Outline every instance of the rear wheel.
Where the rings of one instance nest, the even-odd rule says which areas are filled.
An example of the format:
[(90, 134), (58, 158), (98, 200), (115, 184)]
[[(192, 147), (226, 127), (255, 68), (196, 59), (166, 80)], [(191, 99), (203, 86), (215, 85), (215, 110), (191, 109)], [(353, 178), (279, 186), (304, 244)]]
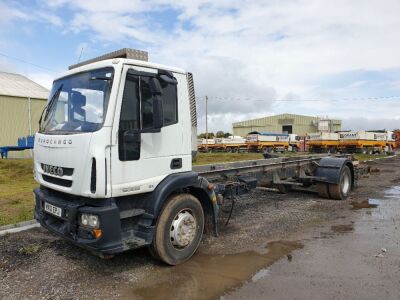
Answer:
[(176, 265), (184, 262), (190, 258), (196, 251), (201, 241), (204, 227), (204, 215), (202, 207), (197, 198), (189, 194), (180, 194), (174, 196), (168, 200), (161, 213), (157, 222), (156, 230), (150, 252), (154, 257), (170, 265)]
[(324, 182), (318, 182), (317, 185), (317, 191), (319, 196), (325, 198), (330, 198), (329, 193), (329, 192), (328, 188), (329, 184)]
[(277, 187), (280, 193), (285, 194), (289, 193), (292, 189), (290, 185), (281, 184), (277, 184)]
[(348, 166), (344, 166), (341, 171), (340, 175), (339, 184), (329, 184), (329, 193), (331, 198), (334, 199), (339, 200), (343, 200), (347, 198), (350, 193), (352, 186), (352, 175), (349, 167)]

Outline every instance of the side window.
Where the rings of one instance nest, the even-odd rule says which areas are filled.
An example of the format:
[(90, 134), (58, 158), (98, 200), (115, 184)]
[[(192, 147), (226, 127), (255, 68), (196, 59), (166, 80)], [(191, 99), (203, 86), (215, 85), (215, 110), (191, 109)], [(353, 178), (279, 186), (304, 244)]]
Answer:
[(122, 130), (127, 130), (140, 129), (140, 111), (138, 87), (138, 78), (130, 78), (132, 77), (126, 79), (125, 87), (123, 95), (121, 110), (119, 129)]
[[(137, 160), (140, 158), (140, 134), (129, 132), (128, 131), (153, 128), (153, 96), (150, 87), (150, 83), (151, 77), (145, 76), (140, 76), (129, 74), (126, 79), (122, 100), (118, 134), (119, 154), (120, 161)], [(178, 122), (177, 84), (166, 82), (160, 79), (160, 83), (162, 90), (163, 118), (163, 125), (166, 126), (174, 124)], [(129, 135), (128, 140), (125, 134)]]
[[(166, 126), (177, 123), (178, 119), (177, 114), (177, 88), (176, 84), (166, 83), (160, 80), (162, 91), (163, 113), (164, 120), (163, 124)], [(150, 86), (150, 77), (141, 77), (140, 80), (141, 104), (142, 118), (142, 129), (147, 129), (153, 127), (153, 97), (151, 93)]]
[(140, 82), (141, 99), (142, 121), (142, 129), (146, 129), (153, 128), (153, 97), (151, 92), (149, 83), (150, 79), (149, 77), (141, 77)]
[(162, 90), (163, 110), (164, 122), (164, 126), (174, 124), (178, 122), (177, 103), (177, 86), (176, 84), (166, 83), (162, 81), (161, 82)]
[(139, 78), (130, 76), (126, 79), (124, 91), (122, 100), (121, 109), (119, 128), (118, 135), (118, 143), (119, 159), (122, 161), (138, 160), (140, 157), (140, 143), (125, 142), (124, 135), (127, 131), (131, 130), (140, 129), (140, 107), (139, 100), (140, 102), (139, 89)]

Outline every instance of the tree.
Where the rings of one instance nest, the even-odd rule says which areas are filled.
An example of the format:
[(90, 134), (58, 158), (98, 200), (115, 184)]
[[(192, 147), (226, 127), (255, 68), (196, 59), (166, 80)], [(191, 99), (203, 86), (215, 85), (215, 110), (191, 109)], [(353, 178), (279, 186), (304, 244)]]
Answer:
[(225, 135), (222, 137), (227, 138), (232, 135), (231, 133), (227, 132), (223, 134)]
[(226, 136), (225, 135), (223, 131), (217, 131), (216, 134), (217, 139), (218, 138), (222, 138)]
[[(197, 137), (201, 139), (207, 138), (206, 137), (206, 133), (199, 133)], [(210, 132), (208, 134), (208, 138), (210, 139), (214, 138), (214, 133)]]

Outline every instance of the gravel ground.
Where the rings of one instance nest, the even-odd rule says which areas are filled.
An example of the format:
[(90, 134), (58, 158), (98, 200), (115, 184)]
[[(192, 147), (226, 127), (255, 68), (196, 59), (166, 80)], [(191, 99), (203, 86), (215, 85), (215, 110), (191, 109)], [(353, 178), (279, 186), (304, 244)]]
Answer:
[[(174, 270), (150, 258), (145, 248), (120, 254), (110, 260), (103, 260), (86, 251), (72, 245), (40, 228), (0, 237), (0, 299), (84, 299), (91, 298), (106, 299), (123, 297), (127, 288), (140, 285), (156, 271), (163, 270)], [(220, 237), (206, 236), (199, 249), (199, 255), (226, 255), (258, 249), (260, 245), (275, 240), (288, 239), (309, 228), (319, 226), (341, 218), (346, 218), (351, 212), (351, 201), (361, 202), (377, 194), (383, 189), (400, 183), (400, 158), (395, 158), (369, 163), (376, 171), (363, 177), (348, 201), (338, 201), (319, 198), (315, 193), (295, 191), (285, 195), (273, 192), (257, 191), (237, 201), (233, 215), (228, 226), (223, 225), (226, 215), (221, 220)]]

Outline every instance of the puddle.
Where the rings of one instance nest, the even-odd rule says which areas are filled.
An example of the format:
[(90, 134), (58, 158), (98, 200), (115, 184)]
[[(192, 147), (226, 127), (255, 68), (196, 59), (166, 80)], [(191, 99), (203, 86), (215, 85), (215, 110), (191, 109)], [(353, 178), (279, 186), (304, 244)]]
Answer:
[(354, 230), (353, 224), (343, 224), (341, 225), (332, 225), (331, 228), (332, 231), (338, 233), (343, 233), (350, 232)]
[(396, 198), (400, 199), (400, 186), (394, 186), (389, 189), (385, 191), (385, 197), (390, 198)]
[(197, 254), (184, 264), (173, 267), (163, 267), (156, 271), (152, 272), (150, 276), (131, 289), (127, 290), (124, 296), (128, 298), (141, 297), (145, 299), (190, 299), (194, 298), (199, 299), (204, 299), (217, 298), (248, 280), (257, 280), (268, 275), (268, 271), (267, 267), (297, 249), (303, 248), (302, 244), (298, 242), (282, 241), (268, 243), (268, 253), (262, 253), (251, 251), (236, 254), (222, 255), (211, 255)]
[(351, 209), (356, 210), (357, 210), (365, 208), (375, 208), (380, 205), (382, 204), (381, 200), (375, 199), (369, 199), (361, 202), (354, 202), (356, 201), (351, 202), (351, 205), (354, 207)]
[(270, 270), (266, 268), (265, 268), (263, 269), (262, 269), (252, 276), (251, 280), (254, 282), (255, 282), (270, 275)]

